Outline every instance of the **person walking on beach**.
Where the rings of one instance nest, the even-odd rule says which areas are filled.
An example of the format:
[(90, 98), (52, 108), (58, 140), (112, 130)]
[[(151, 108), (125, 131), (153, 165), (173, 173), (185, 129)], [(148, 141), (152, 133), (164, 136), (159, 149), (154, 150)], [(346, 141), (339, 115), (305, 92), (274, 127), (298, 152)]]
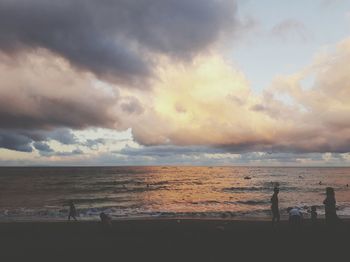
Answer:
[(76, 221), (77, 221), (77, 217), (76, 219), (77, 214), (75, 206), (72, 200), (70, 200), (69, 203), (69, 208), (68, 221), (70, 221), (71, 217)]
[(276, 187), (274, 188), (274, 192), (271, 198), (271, 202), (272, 220), (272, 225), (276, 224), (274, 223), (280, 221), (280, 216), (278, 202), (278, 197), (279, 189), (280, 188)]
[(330, 225), (340, 221), (336, 213), (336, 202), (334, 189), (331, 187), (327, 187), (326, 190), (326, 198), (323, 203), (325, 206), (325, 212), (326, 224)]

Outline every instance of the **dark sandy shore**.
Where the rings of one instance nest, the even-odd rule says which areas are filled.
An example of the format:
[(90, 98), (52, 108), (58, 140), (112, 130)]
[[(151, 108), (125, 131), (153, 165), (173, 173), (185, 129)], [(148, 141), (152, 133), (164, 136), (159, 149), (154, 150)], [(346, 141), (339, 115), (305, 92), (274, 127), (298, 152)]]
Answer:
[(307, 221), (299, 228), (290, 227), (286, 221), (282, 222), (273, 228), (269, 221), (248, 221), (181, 219), (157, 219), (147, 220), (131, 220), (113, 221), (112, 227), (108, 229), (96, 222), (22, 222), (0, 223), (0, 261), (124, 261), (286, 261), (290, 260), (299, 261), (315, 261), (319, 259), (333, 261), (350, 261), (350, 221), (344, 221), (341, 225), (334, 227), (327, 227), (322, 220), (317, 226), (313, 226)]

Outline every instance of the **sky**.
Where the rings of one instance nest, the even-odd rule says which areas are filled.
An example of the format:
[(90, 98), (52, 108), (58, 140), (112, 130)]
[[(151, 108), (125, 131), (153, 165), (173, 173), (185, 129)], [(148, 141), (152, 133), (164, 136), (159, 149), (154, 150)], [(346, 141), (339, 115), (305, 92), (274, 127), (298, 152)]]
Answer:
[(217, 165), (350, 166), (350, 22), (350, 0), (263, 1), (253, 0), (66, 0), (59, 1), (38, 0), (0, 0), (0, 165)]

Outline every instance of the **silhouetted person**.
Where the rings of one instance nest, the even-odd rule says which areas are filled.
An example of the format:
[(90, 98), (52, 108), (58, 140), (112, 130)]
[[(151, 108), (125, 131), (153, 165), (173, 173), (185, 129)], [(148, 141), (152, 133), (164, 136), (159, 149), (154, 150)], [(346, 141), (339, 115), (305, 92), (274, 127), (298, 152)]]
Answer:
[(69, 208), (68, 221), (70, 221), (71, 217), (76, 221), (77, 221), (77, 217), (76, 219), (77, 214), (75, 206), (72, 200), (70, 200), (69, 203)]
[(297, 207), (293, 207), (295, 208), (289, 208), (288, 213), (289, 211), (289, 221), (290, 225), (297, 226), (297, 225), (301, 225), (303, 216), (301, 210)]
[(112, 221), (111, 217), (110, 217), (106, 214), (103, 212), (101, 214), (100, 212), (100, 217), (102, 225), (106, 227), (111, 227), (111, 221)]
[(278, 202), (278, 195), (279, 191), (278, 187), (275, 187), (274, 190), (274, 192), (271, 198), (271, 202), (272, 220), (272, 225), (276, 224), (274, 223), (280, 221), (280, 216)]
[(317, 215), (316, 206), (312, 206), (311, 209), (311, 221), (313, 225), (316, 225), (317, 223)]
[(336, 202), (334, 189), (331, 187), (327, 187), (326, 190), (326, 198), (323, 203), (325, 206), (325, 212), (326, 224), (328, 224), (328, 225), (337, 223), (339, 220), (339, 219), (336, 213)]

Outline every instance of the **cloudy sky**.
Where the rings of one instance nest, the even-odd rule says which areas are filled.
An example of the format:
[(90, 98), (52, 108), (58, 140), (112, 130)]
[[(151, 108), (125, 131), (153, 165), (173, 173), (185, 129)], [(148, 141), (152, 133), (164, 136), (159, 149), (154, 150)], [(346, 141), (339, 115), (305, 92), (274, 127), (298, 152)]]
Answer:
[(299, 0), (291, 1), (269, 0), (142, 0), (0, 0), (0, 165), (155, 165), (159, 164), (228, 165), (350, 165), (350, 0)]

